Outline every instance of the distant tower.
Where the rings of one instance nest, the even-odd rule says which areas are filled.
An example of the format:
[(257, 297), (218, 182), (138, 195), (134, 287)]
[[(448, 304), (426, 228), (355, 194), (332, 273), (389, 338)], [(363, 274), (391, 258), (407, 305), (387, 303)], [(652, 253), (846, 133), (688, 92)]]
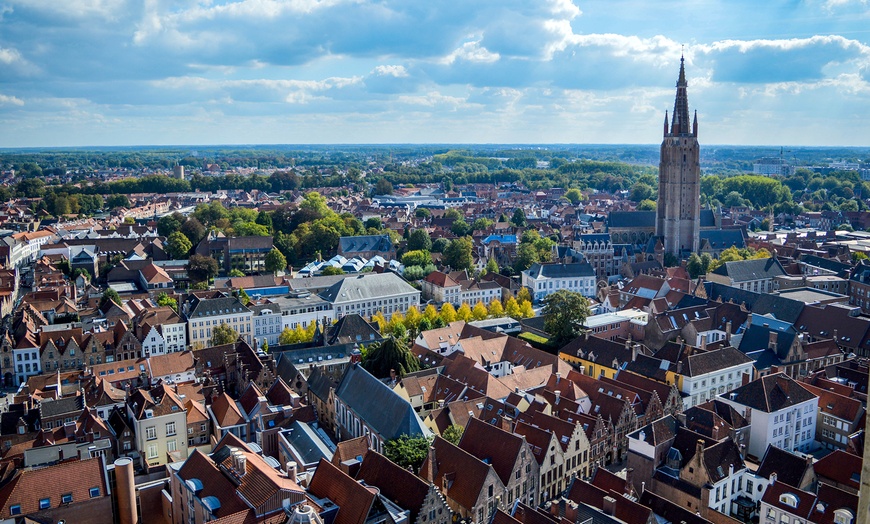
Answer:
[(700, 216), (700, 174), (697, 111), (690, 127), (686, 80), (684, 66), (684, 59), (682, 56), (672, 119), (669, 130), (667, 111), (664, 122), (664, 137), (661, 147), (659, 173), (659, 186), (656, 227), (656, 235), (663, 237), (664, 252), (678, 256), (688, 251), (697, 253), (699, 246)]
[(183, 180), (185, 176), (184, 170), (184, 166), (182, 165), (175, 165), (173, 168), (173, 173), (174, 177), (178, 179)]

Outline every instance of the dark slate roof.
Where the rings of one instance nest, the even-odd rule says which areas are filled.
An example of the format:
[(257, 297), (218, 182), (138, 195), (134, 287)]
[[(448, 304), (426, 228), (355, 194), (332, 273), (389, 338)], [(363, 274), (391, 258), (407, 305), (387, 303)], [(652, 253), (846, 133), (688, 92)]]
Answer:
[(591, 234), (583, 234), (579, 235), (579, 238), (582, 242), (591, 243), (597, 242), (602, 243), (609, 243), (611, 240), (610, 235), (605, 233), (595, 233)]
[(363, 236), (341, 237), (339, 240), (339, 247), (341, 252), (346, 253), (350, 253), (372, 251), (377, 251), (383, 253), (388, 253), (392, 251), (393, 247), (389, 235), (367, 235)]
[(355, 362), (347, 368), (335, 393), (336, 397), (340, 398), (363, 420), (387, 441), (403, 435), (417, 436), (421, 435), (428, 436), (431, 432), (422, 422), (409, 403)]
[(683, 369), (683, 374), (689, 376), (697, 376), (713, 372), (730, 367), (751, 362), (754, 360), (730, 346), (726, 346), (719, 349), (690, 355), (686, 359), (686, 364)]
[(584, 277), (595, 277), (595, 269), (587, 262), (581, 263), (574, 263), (568, 264), (552, 263), (542, 264), (536, 263), (531, 266), (528, 271), (531, 278), (561, 278)]
[(771, 333), (776, 333), (777, 343), (776, 357), (780, 359), (786, 358), (797, 334), (793, 325), (764, 315), (754, 315), (750, 327), (742, 333), (739, 345), (739, 350), (744, 353), (749, 353), (768, 348)]
[(608, 228), (654, 228), (656, 219), (656, 211), (614, 211), (609, 213), (607, 222)]
[(647, 489), (640, 495), (640, 503), (650, 508), (656, 516), (665, 521), (670, 522), (692, 524), (710, 524), (710, 521), (684, 508), (678, 504), (658, 495)]
[(323, 457), (327, 460), (332, 460), (332, 454), (314, 433), (314, 431), (304, 422), (294, 420), (288, 429), (282, 432), (284, 436), (293, 447), (301, 456), (302, 462), (301, 466), (318, 463)]
[(777, 482), (783, 482), (791, 486), (801, 488), (803, 479), (809, 464), (805, 458), (769, 444), (759, 467), (756, 473), (757, 476), (769, 479), (772, 473), (777, 473)]
[(782, 372), (764, 376), (738, 388), (727, 394), (735, 402), (768, 413), (774, 412), (813, 399), (817, 397), (797, 382)]
[(813, 255), (806, 254), (800, 258), (801, 262), (810, 266), (817, 267), (835, 272), (840, 278), (849, 278), (849, 274), (852, 267), (850, 264), (843, 263), (833, 259), (824, 258)]
[(271, 250), (273, 246), (273, 238), (270, 236), (245, 236), (241, 237), (228, 237), (228, 251), (243, 250), (251, 250), (264, 251)]
[[(320, 367), (318, 366), (313, 368), (307, 380), (309, 391), (317, 397), (324, 401), (328, 399), (329, 390), (338, 386), (328, 377), (328, 376), (320, 371)], [(287, 381), (287, 377), (281, 376)]]
[(731, 301), (736, 304), (743, 304), (749, 311), (759, 314), (771, 314), (778, 319), (793, 323), (798, 319), (805, 306), (803, 302), (779, 296), (752, 292), (713, 282), (707, 281), (705, 285), (709, 299), (725, 302)]
[(715, 216), (712, 210), (708, 209), (702, 209), (700, 213), (700, 228), (711, 227), (715, 227)]
[(237, 297), (223, 297), (219, 298), (205, 299), (197, 300), (186, 317), (190, 319), (201, 317), (217, 316), (229, 314), (236, 314), (249, 313), (250, 309), (243, 305)]
[(724, 229), (720, 230), (703, 230), (699, 232), (699, 236), (702, 247), (705, 240), (709, 243), (712, 249), (726, 249), (732, 246), (741, 249), (745, 247), (745, 239), (741, 229)]
[(41, 419), (54, 416), (81, 411), (84, 407), (82, 396), (77, 395), (72, 397), (67, 397), (55, 400), (43, 400), (39, 406)]
[(350, 314), (344, 316), (335, 324), (327, 329), (327, 344), (332, 345), (340, 343), (356, 343), (354, 342), (367, 343), (384, 340), (377, 328), (375, 327), (358, 314)]
[(741, 282), (773, 278), (773, 277), (786, 275), (785, 270), (776, 258), (766, 258), (762, 259), (756, 259), (726, 262), (714, 270), (712, 273), (717, 275), (726, 276), (737, 282)]
[(673, 415), (666, 415), (639, 429), (629, 435), (630, 438), (640, 440), (653, 446), (657, 446), (669, 440), (675, 438), (679, 422)]

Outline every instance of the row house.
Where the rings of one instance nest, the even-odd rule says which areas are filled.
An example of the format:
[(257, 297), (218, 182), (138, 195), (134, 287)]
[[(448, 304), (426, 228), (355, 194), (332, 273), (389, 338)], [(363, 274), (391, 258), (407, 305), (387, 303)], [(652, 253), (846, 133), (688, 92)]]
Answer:
[(596, 274), (594, 268), (587, 262), (565, 264), (561, 263), (534, 264), (527, 270), (523, 271), (521, 277), (522, 285), (528, 288), (531, 292), (533, 300), (537, 304), (549, 295), (560, 290), (566, 290), (579, 293), (586, 297), (595, 297), (597, 292), (596, 283)]
[(774, 257), (770, 258), (726, 262), (707, 274), (707, 280), (744, 290), (762, 293), (770, 293), (776, 289), (775, 278), (785, 276), (786, 272), (778, 260)]
[(221, 325), (226, 324), (236, 331), (243, 340), (249, 344), (253, 343), (252, 336), (252, 311), (240, 301), (238, 297), (227, 296), (215, 298), (200, 298), (195, 295), (190, 295), (181, 303), (181, 313), (188, 325), (189, 343), (193, 349), (201, 349), (212, 345), (212, 330)]
[(137, 389), (130, 394), (126, 406), (127, 416), (132, 425), (136, 440), (136, 449), (140, 452), (141, 467), (148, 469), (162, 466), (188, 456), (188, 441), (184, 432), (187, 428), (186, 410), (182, 401), (171, 387), (162, 384), (149, 389)]
[(187, 349), (187, 329), (186, 322), (169, 306), (149, 308), (138, 313), (133, 320), (134, 332), (142, 347), (143, 356), (147, 357), (183, 351)]
[(783, 482), (776, 482), (768, 487), (760, 503), (760, 517), (763, 522), (772, 522), (782, 524), (854, 524), (858, 515), (858, 496), (830, 485), (822, 484), (816, 493), (806, 491), (790, 486)]
[(603, 233), (589, 233), (587, 234), (579, 234), (576, 239), (572, 241), (572, 248), (576, 251), (582, 254), (585, 259), (591, 264), (595, 272), (597, 279), (605, 281), (617, 271), (614, 262), (614, 248), (609, 234)]
[(843, 450), (847, 449), (851, 435), (863, 428), (861, 422), (865, 414), (865, 408), (861, 401), (854, 398), (848, 397), (829, 390), (820, 388), (803, 382), (802, 387), (818, 397), (818, 403), (815, 440), (822, 446), (831, 450), (839, 449)]

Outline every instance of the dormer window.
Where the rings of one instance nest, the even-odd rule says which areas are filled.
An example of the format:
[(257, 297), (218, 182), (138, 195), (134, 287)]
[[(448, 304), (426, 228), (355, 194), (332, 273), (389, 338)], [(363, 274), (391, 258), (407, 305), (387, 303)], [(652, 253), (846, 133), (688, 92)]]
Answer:
[(852, 524), (853, 520), (853, 516), (850, 510), (843, 508), (834, 511), (834, 520), (835, 524)]
[(787, 505), (796, 509), (799, 503), (799, 500), (797, 496), (791, 493), (785, 493), (780, 495), (779, 499), (780, 503)]

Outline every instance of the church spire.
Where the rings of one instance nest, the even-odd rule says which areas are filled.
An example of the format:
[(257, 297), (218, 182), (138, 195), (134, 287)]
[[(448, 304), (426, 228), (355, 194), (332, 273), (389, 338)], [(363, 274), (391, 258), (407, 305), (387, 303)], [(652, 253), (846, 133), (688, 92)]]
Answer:
[(681, 58), (679, 77), (676, 86), (676, 93), (671, 130), (672, 136), (689, 136), (691, 133), (688, 104), (687, 91), (687, 84), (685, 75), (684, 58), (682, 55)]

